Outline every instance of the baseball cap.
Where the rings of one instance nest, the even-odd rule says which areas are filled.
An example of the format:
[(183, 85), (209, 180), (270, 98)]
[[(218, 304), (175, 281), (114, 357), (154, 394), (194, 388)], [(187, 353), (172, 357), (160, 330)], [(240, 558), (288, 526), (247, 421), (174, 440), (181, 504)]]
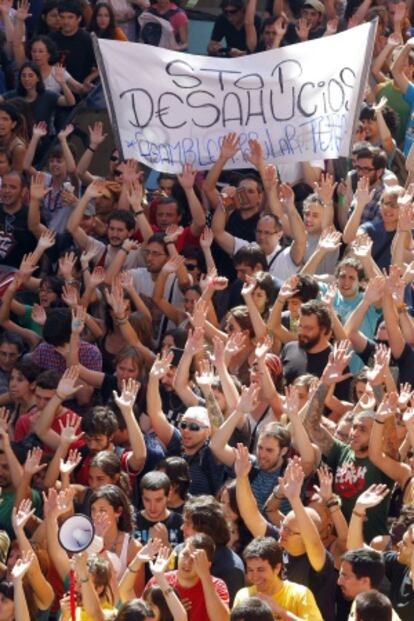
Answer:
[(192, 406), (187, 409), (184, 414), (181, 420), (184, 420), (188, 422), (195, 422), (203, 426), (210, 428), (211, 426), (206, 407), (198, 406)]
[(323, 3), (319, 0), (305, 0), (303, 7), (310, 7), (319, 12), (322, 14), (326, 14), (326, 9)]

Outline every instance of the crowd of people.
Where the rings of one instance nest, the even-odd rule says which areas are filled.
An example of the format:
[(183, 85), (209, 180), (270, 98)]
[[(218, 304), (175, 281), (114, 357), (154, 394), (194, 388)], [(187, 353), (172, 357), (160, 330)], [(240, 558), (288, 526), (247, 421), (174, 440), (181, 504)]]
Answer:
[[(184, 7), (168, 1), (109, 0), (91, 5), (85, 0), (50, 0), (30, 6), (27, 0), (0, 0), (0, 621), (108, 621), (412, 621), (414, 617), (414, 146), (413, 8), (411, 3), (392, 0), (274, 0), (259, 16), (255, 0), (223, 0), (206, 53), (233, 58), (326, 36), (374, 19), (378, 20), (370, 72), (349, 158), (282, 164), (265, 162), (263, 145), (251, 139), (248, 146), (249, 169), (232, 170), (231, 161), (240, 149), (239, 135), (230, 131), (223, 139), (219, 156), (210, 170), (202, 173), (186, 163), (179, 175), (153, 173), (113, 148), (105, 177), (91, 174), (97, 158), (111, 148), (101, 122), (90, 125), (86, 150), (79, 154), (70, 140), (75, 127), (68, 122), (75, 106), (100, 82), (91, 36), (188, 49), (189, 23)], [(61, 526), (74, 514), (86, 515), (95, 529), (92, 545), (71, 555), (61, 538)]]

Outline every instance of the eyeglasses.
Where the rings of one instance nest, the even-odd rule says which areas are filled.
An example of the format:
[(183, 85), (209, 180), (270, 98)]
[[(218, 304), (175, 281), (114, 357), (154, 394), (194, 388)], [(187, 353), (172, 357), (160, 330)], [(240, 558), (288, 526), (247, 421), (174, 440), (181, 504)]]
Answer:
[(241, 10), (239, 9), (234, 9), (232, 10), (226, 9), (223, 11), (224, 15), (233, 15), (239, 12)]
[(370, 167), (355, 165), (355, 169), (364, 173), (367, 173), (372, 172), (376, 170), (374, 167)]
[(204, 426), (192, 422), (190, 423), (184, 422), (186, 421), (181, 421), (179, 424), (179, 428), (183, 430), (189, 429), (187, 430), (191, 431), (196, 432), (206, 428), (208, 427)]
[(280, 526), (280, 530), (284, 530), (288, 535), (300, 535), (301, 533), (297, 531), (293, 531), (292, 529), (287, 526), (285, 522), (281, 522)]
[(151, 256), (156, 257), (167, 256), (166, 253), (146, 249), (144, 250), (143, 251), (143, 255), (146, 257)]
[(266, 236), (271, 236), (277, 234), (278, 231), (268, 231), (264, 230), (256, 229), (256, 234), (260, 234)]
[(197, 265), (195, 264), (185, 264), (186, 269), (189, 271), (193, 271), (197, 269)]

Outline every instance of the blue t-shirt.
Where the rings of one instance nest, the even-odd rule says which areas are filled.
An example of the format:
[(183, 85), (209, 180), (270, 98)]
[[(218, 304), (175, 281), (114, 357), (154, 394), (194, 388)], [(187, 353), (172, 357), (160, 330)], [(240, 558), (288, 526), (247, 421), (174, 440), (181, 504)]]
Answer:
[(403, 96), (404, 100), (408, 103), (410, 107), (411, 113), (407, 126), (405, 135), (404, 146), (403, 151), (406, 158), (414, 141), (414, 84), (410, 82), (406, 92)]
[(365, 222), (360, 228), (369, 235), (369, 236), (373, 241), (372, 252), (372, 256), (380, 269), (389, 268), (391, 261), (391, 245), (396, 231), (386, 231), (383, 222), (382, 218), (378, 218), (371, 222)]

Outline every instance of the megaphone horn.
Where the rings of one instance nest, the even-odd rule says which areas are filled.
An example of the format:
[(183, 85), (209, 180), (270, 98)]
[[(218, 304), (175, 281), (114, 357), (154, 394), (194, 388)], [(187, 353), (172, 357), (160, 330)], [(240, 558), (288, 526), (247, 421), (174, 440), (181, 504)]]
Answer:
[(66, 519), (61, 525), (58, 534), (59, 544), (69, 553), (79, 553), (87, 549), (91, 544), (93, 540), (95, 532), (94, 526), (90, 518), (83, 514), (74, 514)]

